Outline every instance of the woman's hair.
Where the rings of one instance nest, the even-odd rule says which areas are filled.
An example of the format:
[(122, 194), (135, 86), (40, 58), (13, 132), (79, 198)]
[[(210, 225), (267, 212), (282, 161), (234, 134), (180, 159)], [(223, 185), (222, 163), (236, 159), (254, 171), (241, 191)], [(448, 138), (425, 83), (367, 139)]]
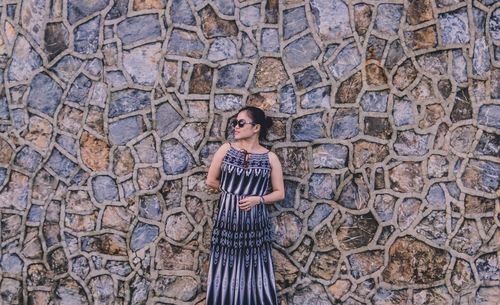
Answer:
[(267, 138), (268, 129), (272, 127), (273, 123), (272, 119), (270, 117), (266, 116), (264, 111), (262, 109), (252, 106), (246, 106), (242, 108), (241, 108), (236, 115), (237, 116), (240, 112), (245, 111), (246, 111), (248, 115), (252, 120), (254, 123), (262, 125), (261, 126), (261, 127), (259, 135), (259, 140), (263, 140)]

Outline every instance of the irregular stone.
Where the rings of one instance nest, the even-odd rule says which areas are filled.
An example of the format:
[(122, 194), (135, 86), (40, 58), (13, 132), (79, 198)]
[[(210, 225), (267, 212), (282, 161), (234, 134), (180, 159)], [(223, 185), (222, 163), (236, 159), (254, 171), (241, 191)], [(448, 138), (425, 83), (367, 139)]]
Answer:
[(242, 32), (241, 45), (240, 51), (245, 58), (253, 58), (257, 53), (257, 47), (255, 46), (254, 39), (252, 39), (244, 32)]
[(166, 6), (166, 2), (168, 1), (162, 0), (134, 0), (133, 3), (133, 10), (138, 11), (138, 10), (157, 9), (164, 9)]
[(231, 64), (224, 66), (218, 70), (218, 79), (216, 84), (217, 88), (225, 89), (234, 88), (241, 88), (245, 87), (250, 71), (251, 64), (241, 63), (237, 63), (235, 64)]
[(88, 252), (94, 252), (111, 255), (123, 256), (127, 255), (127, 249), (126, 242), (124, 238), (116, 234), (104, 233), (104, 234), (89, 236), (85, 236), (81, 237), (81, 250)]
[(438, 51), (436, 52), (427, 53), (418, 57), (417, 56), (417, 61), (420, 66), (427, 72), (438, 75), (443, 75), (447, 73), (448, 66), (447, 61), (447, 52)]
[(395, 99), (393, 107), (393, 118), (395, 126), (400, 127), (398, 126), (410, 125), (415, 123), (416, 112), (413, 107), (413, 103), (407, 99)]
[(370, 196), (368, 186), (361, 175), (355, 174), (352, 179), (343, 186), (342, 190), (338, 199), (339, 204), (346, 208), (360, 210), (366, 207), (368, 203)]
[(431, 48), (436, 47), (437, 43), (437, 37), (436, 28), (433, 24), (433, 26), (429, 26), (412, 32), (404, 32), (405, 40), (407, 45), (414, 50), (428, 49)]
[(209, 94), (211, 90), (212, 85), (213, 71), (210, 67), (204, 64), (195, 64), (193, 67), (193, 71), (191, 77), (189, 85), (189, 93), (196, 94)]
[(461, 177), (462, 182), (465, 187), (479, 191), (490, 193), (494, 193), (498, 189), (500, 181), (500, 164), (490, 161), (485, 161), (470, 159)]
[(15, 165), (19, 166), (28, 171), (32, 173), (38, 168), (42, 160), (42, 155), (35, 150), (29, 146), (25, 145), (18, 152), (15, 157), (14, 161)]
[(496, 287), (497, 286), (494, 286), (490, 287), (481, 287), (479, 288), (475, 297), (475, 305), (493, 305), (496, 301), (497, 303), (497, 296), (498, 296), (500, 292), (500, 288)]
[(67, 4), (68, 18), (69, 23), (73, 25), (75, 23), (84, 18), (104, 9), (109, 4), (109, 0), (97, 0), (89, 2), (87, 1), (69, 0)]
[(95, 302), (95, 304), (108, 304), (115, 303), (116, 299), (115, 298), (115, 291), (114, 284), (113, 280), (111, 276), (106, 274), (102, 274), (93, 278), (88, 282), (88, 286)]
[(83, 116), (84, 112), (79, 109), (67, 106), (63, 106), (60, 110), (57, 117), (58, 121), (58, 127), (62, 130), (75, 135), (81, 130)]
[(367, 213), (359, 215), (347, 214), (346, 213), (343, 224), (337, 229), (336, 235), (340, 245), (343, 250), (350, 250), (358, 248), (363, 247), (369, 244), (374, 237), (378, 227), (378, 223), (374, 217), (371, 213)]
[(414, 25), (428, 21), (433, 19), (432, 1), (428, 0), (413, 0), (409, 1), (409, 5), (407, 10), (407, 21), (409, 25)]
[(80, 148), (82, 160), (86, 166), (95, 171), (103, 171), (107, 170), (109, 163), (109, 145), (104, 141), (94, 136), (86, 131), (84, 131), (81, 136), (80, 141)]
[(79, 53), (86, 54), (91, 54), (96, 52), (98, 48), (99, 44), (99, 40), (100, 16), (97, 16), (82, 24), (75, 28), (74, 33), (74, 50)]
[(301, 97), (301, 106), (306, 109), (313, 108), (318, 108), (322, 107), (326, 108), (330, 108), (330, 92), (331, 90), (329, 86), (317, 88), (308, 92)]
[(424, 116), (419, 122), (418, 126), (422, 129), (428, 128), (435, 125), (437, 122), (444, 118), (445, 114), (445, 110), (441, 104), (432, 104), (430, 105), (426, 105), (424, 112)]
[(291, 69), (296, 69), (306, 65), (310, 65), (312, 61), (316, 60), (320, 54), (320, 49), (311, 34), (307, 34), (285, 46), (283, 52), (283, 57), (285, 61)]
[(431, 304), (440, 305), (444, 305), (452, 303), (452, 296), (448, 292), (445, 286), (440, 286), (433, 288), (427, 289), (415, 290), (413, 297), (413, 304), (418, 305)]
[(192, 224), (189, 221), (187, 217), (184, 213), (180, 212), (180, 213), (173, 214), (167, 217), (166, 222), (165, 228), (166, 236), (178, 242), (185, 240), (192, 232), (194, 228)]
[(390, 169), (389, 170), (389, 176), (391, 185), (391, 189), (397, 192), (421, 192), (424, 185), (421, 164), (420, 162), (404, 162)]
[(480, 155), (484, 155), (486, 156), (488, 155), (496, 157), (500, 157), (500, 135), (483, 131), (483, 132), (475, 149), (475, 153)]
[(394, 149), (398, 155), (407, 156), (422, 156), (426, 154), (429, 150), (429, 135), (425, 134), (421, 135), (411, 130), (403, 131), (397, 133), (397, 137), (394, 143)]
[(125, 232), (127, 232), (132, 219), (132, 215), (125, 209), (127, 208), (112, 206), (108, 206), (105, 210), (102, 219), (102, 224), (104, 228), (109, 228)]
[(332, 176), (328, 174), (315, 173), (310, 176), (309, 182), (309, 196), (312, 198), (326, 199), (333, 200), (334, 194), (335, 184), (336, 184)]
[(404, 50), (399, 40), (395, 40), (390, 44), (389, 51), (388, 51), (385, 63), (385, 67), (390, 70), (391, 69), (404, 57)]
[(440, 246), (444, 246), (447, 238), (446, 229), (446, 218), (445, 211), (433, 211), (420, 222), (415, 228), (416, 232), (430, 241)]
[(400, 204), (397, 211), (398, 215), (398, 223), (401, 230), (405, 230), (409, 228), (413, 223), (419, 214), (420, 213), (420, 209), (422, 202), (420, 199), (414, 198), (405, 198)]
[(298, 288), (293, 291), (293, 295), (289, 297), (287, 304), (294, 305), (310, 304), (321, 305), (330, 305), (331, 301), (326, 293), (324, 285), (317, 283), (312, 282), (305, 285), (298, 286)]
[(377, 195), (373, 204), (376, 212), (380, 219), (385, 222), (386, 221), (390, 221), (393, 217), (394, 212), (394, 208), (397, 198), (391, 195), (387, 194), (380, 194), (382, 195)]
[(171, 139), (161, 142), (161, 151), (163, 158), (163, 167), (165, 174), (170, 175), (180, 174), (185, 172), (192, 168), (195, 164), (193, 158), (190, 153), (178, 140), (174, 139)]
[(122, 145), (141, 134), (144, 130), (143, 122), (141, 116), (132, 116), (110, 123), (109, 126), (109, 136), (108, 134), (109, 142), (113, 145)]
[(373, 6), (368, 4), (363, 3), (359, 3), (359, 4), (354, 5), (354, 19), (355, 29), (357, 33), (361, 36), (365, 34), (366, 33), (371, 22), (372, 17), (373, 13)]
[(451, 12), (440, 14), (438, 18), (440, 28), (442, 33), (441, 38), (443, 45), (447, 46), (452, 45), (464, 45), (470, 41), (468, 19), (467, 12), (466, 8), (462, 8)]
[(93, 129), (98, 133), (103, 136), (104, 136), (104, 119), (103, 117), (104, 109), (98, 107), (92, 106), (90, 106), (87, 115), (86, 120), (85, 122), (87, 126)]
[(403, 90), (409, 86), (417, 77), (418, 72), (410, 59), (408, 59), (402, 63), (398, 68), (393, 78), (393, 84), (397, 89), (402, 90)]
[(172, 132), (179, 126), (182, 121), (181, 115), (168, 103), (163, 103), (157, 107), (156, 112), (156, 124), (155, 128), (158, 133), (160, 137), (162, 137)]
[(214, 104), (216, 109), (224, 111), (232, 111), (241, 108), (243, 105), (243, 100), (242, 96), (238, 95), (228, 94), (219, 94), (214, 96)]
[(403, 10), (403, 5), (395, 4), (382, 4), (377, 7), (377, 13), (375, 21), (374, 29), (385, 35), (393, 35), (397, 34), (397, 32), (400, 26), (400, 20), (402, 16)]
[(207, 57), (211, 61), (220, 61), (230, 59), (235, 59), (237, 55), (236, 46), (232, 40), (228, 38), (222, 37), (223, 38), (218, 38), (214, 40), (210, 46)]
[(272, 219), (276, 229), (276, 242), (281, 246), (287, 248), (294, 244), (297, 239), (301, 234), (303, 229), (303, 221), (298, 217), (294, 214), (290, 212), (283, 212), (276, 217)]
[(328, 1), (322, 0), (313, 0), (311, 3), (311, 11), (314, 17), (317, 32), (322, 40), (338, 40), (348, 36), (352, 33), (350, 27), (348, 6), (343, 1), (339, 0)]
[(382, 162), (389, 154), (388, 146), (374, 142), (370, 142), (363, 140), (359, 140), (354, 143), (353, 161), (353, 165), (357, 168), (361, 167), (366, 164)]
[(320, 278), (326, 280), (331, 280), (339, 264), (341, 254), (339, 250), (335, 249), (327, 252), (316, 252), (313, 260), (310, 266), (309, 272), (311, 276)]
[(283, 148), (276, 149), (276, 153), (282, 161), (283, 170), (285, 175), (290, 175), (294, 176), (303, 177), (307, 174), (308, 170), (308, 159), (307, 152), (304, 148), (288, 147), (281, 147)]
[(193, 277), (189, 276), (159, 276), (156, 282), (155, 291), (155, 295), (168, 298), (175, 299), (186, 302), (191, 301), (195, 298), (198, 292), (199, 287), (197, 281)]
[(387, 76), (383, 68), (377, 64), (367, 64), (365, 68), (366, 72), (366, 76), (367, 82), (368, 85), (379, 86), (383, 86), (387, 84)]
[(337, 144), (321, 144), (319, 145), (313, 146), (313, 152), (312, 150), (313, 158), (313, 164), (314, 168), (324, 168), (339, 169), (347, 167), (348, 153), (348, 147), (343, 145)]
[(118, 176), (127, 175), (133, 172), (133, 169), (135, 164), (133, 156), (130, 149), (122, 146), (117, 148), (114, 152), (113, 159), (113, 165), (114, 173)]
[(7, 76), (9, 81), (23, 81), (28, 80), (32, 76), (34, 71), (38, 69), (42, 64), (42, 60), (39, 54), (33, 49), (28, 41), (22, 36), (18, 36), (18, 38), (16, 39), (14, 47), (12, 51), (12, 60), (10, 63)]
[(292, 121), (291, 132), (292, 141), (312, 141), (326, 136), (325, 128), (324, 124), (322, 120), (322, 112), (302, 116)]
[(158, 268), (165, 270), (193, 270), (196, 261), (195, 256), (195, 251), (185, 247), (181, 247), (173, 245), (164, 240), (160, 240), (158, 243), (155, 260), (157, 264)]
[(357, 72), (349, 78), (341, 83), (336, 93), (335, 102), (340, 104), (349, 103), (355, 103), (358, 95), (361, 91), (362, 87), (363, 87), (362, 76), (361, 72)]
[(3, 272), (14, 274), (21, 275), (23, 269), (24, 263), (18, 255), (14, 253), (6, 253), (1, 256), (0, 265), (2, 268)]
[(383, 139), (390, 139), (392, 135), (392, 130), (391, 125), (388, 118), (373, 117), (364, 117), (364, 130), (365, 134)]
[(66, 97), (67, 100), (81, 105), (85, 105), (86, 98), (91, 88), (92, 84), (91, 80), (86, 76), (83, 74), (79, 74), (75, 79)]
[(331, 63), (328, 67), (333, 76), (337, 79), (341, 79), (348, 75), (352, 71), (361, 63), (361, 57), (355, 43), (351, 43), (343, 48), (337, 55), (335, 59)]
[(452, 74), (454, 78), (458, 83), (462, 83), (467, 82), (467, 64), (464, 56), (463, 55), (462, 50), (458, 49), (459, 50), (453, 50), (452, 53), (453, 59), (452, 63), (453, 65)]
[(212, 6), (208, 5), (202, 9), (198, 11), (201, 19), (201, 26), (204, 34), (207, 39), (211, 38), (225, 36), (236, 36), (238, 32), (238, 28), (234, 20), (226, 20), (219, 17), (216, 13)]
[(321, 223), (321, 222), (332, 214), (334, 214), (338, 211), (336, 209), (334, 210), (329, 204), (325, 203), (321, 203), (316, 205), (312, 213), (309, 217), (308, 222), (308, 230), (312, 230)]
[(138, 157), (141, 162), (148, 163), (156, 163), (157, 161), (157, 155), (155, 141), (153, 137), (154, 136), (148, 136), (142, 140), (138, 143), (134, 145), (134, 147), (137, 153)]
[(150, 93), (151, 92), (137, 89), (127, 89), (111, 93), (111, 98), (109, 110), (108, 117), (112, 118), (120, 115), (144, 109), (150, 105)]
[(491, 104), (480, 105), (478, 116), (478, 123), (486, 126), (491, 127), (498, 129), (500, 128), (500, 123), (498, 119), (497, 119), (500, 115), (500, 107), (499, 105)]
[(153, 86), (158, 76), (158, 64), (161, 58), (161, 43), (156, 43), (154, 44), (149, 44), (140, 46), (132, 49), (123, 51), (123, 66), (125, 70), (131, 77), (134, 83)]
[(470, 289), (475, 285), (474, 279), (474, 275), (471, 268), (470, 264), (468, 262), (458, 258), (453, 269), (450, 280), (453, 290), (458, 291)]
[(375, 59), (379, 61), (381, 61), (384, 50), (386, 44), (386, 40), (377, 37), (373, 35), (369, 37), (367, 46), (366, 51), (367, 51), (366, 58), (367, 59)]
[(370, 274), (374, 272), (383, 267), (384, 263), (384, 255), (383, 251), (379, 250), (375, 250), (373, 251), (369, 251), (353, 254), (348, 256), (347, 258), (351, 267), (351, 273), (354, 278), (359, 279), (359, 278)]
[(10, 278), (3, 278), (0, 287), (0, 293), (2, 302), (6, 304), (10, 304), (15, 305), (22, 304), (22, 290), (21, 281)]
[[(160, 38), (161, 34), (161, 30), (160, 23), (156, 14), (149, 14), (147, 15), (142, 15), (132, 16), (125, 19), (118, 24), (116, 30), (118, 36), (123, 44), (131, 44), (143, 40), (149, 41), (154, 40)], [(174, 36), (175, 29), (171, 36)], [(168, 48), (170, 50), (170, 42)]]
[(280, 104), (279, 108), (280, 112), (291, 114), (297, 113), (296, 112), (296, 108), (297, 100), (295, 92), (292, 85), (285, 85), (280, 89), (279, 94), (279, 100)]
[(497, 9), (495, 9), (491, 15), (488, 26), (489, 27), (488, 29), (490, 33), (492, 39), (498, 41), (500, 40), (500, 11), (497, 7)]
[(372, 301), (374, 305), (385, 305), (404, 304), (407, 302), (408, 298), (407, 291), (405, 290), (390, 290), (382, 288), (379, 288), (373, 296)]
[(361, 99), (360, 104), (364, 111), (371, 112), (385, 112), (387, 108), (388, 97), (389, 97), (388, 91), (368, 91), (364, 93)]
[(447, 176), (448, 172), (448, 161), (445, 156), (437, 155), (430, 155), (428, 161), (428, 166), (427, 170), (429, 179), (430, 178), (439, 178)]
[(115, 180), (108, 176), (101, 175), (93, 178), (92, 183), (92, 189), (94, 197), (98, 203), (102, 203), (108, 201), (115, 201), (119, 200), (118, 188)]
[(110, 273), (120, 275), (118, 276), (126, 277), (132, 272), (132, 268), (128, 262), (114, 261), (108, 261), (105, 267)]
[(280, 48), (279, 35), (278, 30), (274, 28), (264, 28), (261, 32), (261, 50), (264, 52), (279, 52)]
[(257, 65), (254, 82), (257, 88), (270, 87), (277, 86), (284, 83), (288, 80), (288, 76), (282, 63), (280, 59), (269, 57), (261, 57)]
[(248, 27), (251, 27), (257, 25), (260, 19), (260, 7), (257, 5), (250, 5), (240, 9), (239, 17), (242, 24)]
[(482, 243), (478, 229), (474, 220), (465, 220), (462, 224), (456, 235), (453, 238), (450, 243), (450, 246), (459, 252), (464, 253), (470, 256), (475, 256), (481, 248)]
[(446, 200), (445, 195), (443, 190), (439, 184), (436, 183), (431, 185), (429, 189), (427, 194), (426, 199), (429, 204), (429, 208), (430, 207), (434, 209), (439, 209), (444, 210), (446, 207)]
[(59, 85), (50, 77), (44, 73), (38, 73), (33, 79), (30, 85), (30, 91), (27, 100), (27, 105), (32, 108), (44, 113), (49, 116), (53, 116), (59, 104), (60, 104), (63, 91)]
[(312, 87), (322, 81), (322, 79), (320, 75), (317, 71), (313, 66), (311, 66), (307, 68), (294, 74), (294, 77), (296, 85), (299, 90), (303, 90), (309, 87)]
[(304, 6), (297, 7), (283, 11), (283, 31), (284, 39), (286, 40), (299, 33), (307, 29), (308, 28), (308, 24), (306, 16)]
[(474, 55), (472, 61), (473, 74), (482, 76), (490, 70), (490, 62), (491, 60), (489, 50), (489, 46), (487, 42), (484, 36), (475, 40), (474, 45)]
[(56, 174), (63, 178), (69, 178), (72, 174), (76, 172), (78, 165), (60, 152), (58, 149), (54, 148), (47, 162), (48, 167), (52, 169)]
[[(455, 102), (452, 109), (450, 116), (451, 121), (455, 123), (462, 120), (472, 119), (472, 103), (470, 99), (469, 93), (467, 88), (461, 88), (457, 93), (455, 98)], [(479, 113), (478, 121), (481, 121), (481, 117)]]
[(470, 125), (466, 125), (457, 128), (451, 132), (450, 137), (450, 146), (455, 150), (459, 152), (466, 153), (470, 151), (472, 143), (475, 139), (475, 136), (477, 129), (476, 127)]
[(149, 190), (154, 188), (158, 185), (161, 178), (161, 175), (158, 168), (146, 167), (148, 168), (141, 168), (137, 169), (137, 182), (140, 189), (145, 190)]
[(151, 243), (155, 240), (159, 233), (159, 228), (156, 226), (140, 222), (136, 224), (132, 234), (130, 245), (132, 251), (137, 251), (141, 249)]
[[(389, 262), (382, 273), (384, 281), (394, 285), (403, 286), (414, 284), (419, 284), (435, 282), (444, 279), (445, 271), (449, 262), (449, 254), (444, 250), (432, 247), (418, 240), (411, 236), (405, 236), (397, 239), (391, 246), (389, 250)], [(420, 259), (415, 259), (416, 256)]]
[(298, 276), (299, 270), (284, 254), (277, 250), (272, 249), (273, 262), (276, 262), (275, 272), (276, 276), (276, 283), (278, 288), (283, 287), (288, 287), (294, 284)]

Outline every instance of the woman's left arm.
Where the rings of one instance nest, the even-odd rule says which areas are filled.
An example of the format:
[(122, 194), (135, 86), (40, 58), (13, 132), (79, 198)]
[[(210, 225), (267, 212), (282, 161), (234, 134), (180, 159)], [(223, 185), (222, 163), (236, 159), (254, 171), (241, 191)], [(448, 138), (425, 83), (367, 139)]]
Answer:
[(271, 182), (273, 190), (272, 192), (263, 196), (265, 203), (269, 203), (283, 200), (285, 198), (284, 185), (282, 167), (279, 159), (274, 152), (269, 152), (269, 159), (271, 167)]

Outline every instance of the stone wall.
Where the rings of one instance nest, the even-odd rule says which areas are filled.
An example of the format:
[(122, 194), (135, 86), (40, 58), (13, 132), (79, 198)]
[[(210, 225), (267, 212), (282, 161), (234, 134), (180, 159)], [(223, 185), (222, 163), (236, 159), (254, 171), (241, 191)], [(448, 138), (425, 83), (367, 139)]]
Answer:
[(204, 304), (212, 215), (218, 196), (207, 194), (204, 182), (213, 152), (232, 135), (227, 122), (242, 105), (255, 105), (265, 109), (275, 122), (266, 144), (281, 158), (285, 175), (286, 199), (270, 207), (275, 227), (274, 257), (281, 304), (376, 304), (429, 304), (494, 305), (500, 297), (500, 205), (498, 200), (500, 173), (500, 2), (493, 0), (388, 0), (384, 1), (298, 0), (238, 1), (229, 0), (1, 0), (0, 33), (0, 183), (1, 255), (0, 296), (3, 304)]

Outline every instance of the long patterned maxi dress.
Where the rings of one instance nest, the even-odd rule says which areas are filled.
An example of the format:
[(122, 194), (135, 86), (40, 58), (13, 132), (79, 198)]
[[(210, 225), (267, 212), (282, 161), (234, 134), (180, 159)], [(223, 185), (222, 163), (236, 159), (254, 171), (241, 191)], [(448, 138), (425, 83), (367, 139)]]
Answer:
[(269, 185), (271, 171), (268, 154), (248, 154), (231, 146), (224, 157), (221, 167), (220, 189), (222, 190), (218, 205), (215, 211), (212, 238), (206, 305), (277, 305), (277, 300), (274, 271), (271, 253), (272, 225), (269, 219), (267, 207), (263, 204), (259, 204), (246, 211), (241, 210), (238, 206), (239, 200), (245, 196), (258, 195), (264, 195)]

